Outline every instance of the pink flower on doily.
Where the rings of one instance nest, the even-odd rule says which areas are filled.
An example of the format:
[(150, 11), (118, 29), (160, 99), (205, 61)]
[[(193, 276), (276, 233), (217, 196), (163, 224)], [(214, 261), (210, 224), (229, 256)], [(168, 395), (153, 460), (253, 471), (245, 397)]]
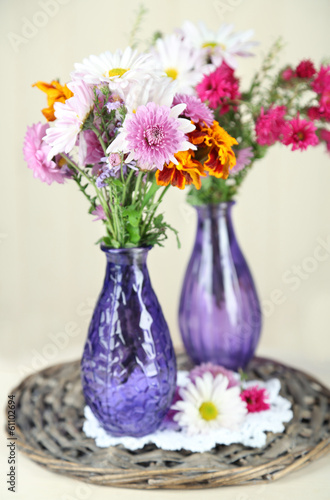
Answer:
[(215, 365), (209, 362), (210, 363), (203, 363), (193, 368), (189, 373), (189, 377), (192, 382), (196, 382), (195, 381), (197, 377), (203, 377), (204, 373), (210, 372), (214, 379), (217, 375), (221, 374), (228, 378), (229, 383), (228, 384), (228, 388), (230, 388), (239, 385), (239, 381), (235, 379), (234, 372), (223, 367), (224, 366)]
[(268, 400), (269, 396), (265, 388), (261, 388), (257, 385), (246, 389), (241, 392), (240, 396), (242, 400), (246, 402), (248, 412), (251, 413), (264, 411), (270, 409), (270, 405), (267, 400)]

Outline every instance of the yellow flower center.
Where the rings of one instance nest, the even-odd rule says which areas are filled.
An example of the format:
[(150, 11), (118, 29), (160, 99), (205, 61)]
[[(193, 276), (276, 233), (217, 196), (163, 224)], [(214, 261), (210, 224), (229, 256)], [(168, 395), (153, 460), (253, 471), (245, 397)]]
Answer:
[(67, 161), (62, 157), (63, 158), (59, 158), (61, 159), (57, 162), (58, 166), (62, 168), (63, 166), (67, 164)]
[(222, 50), (226, 50), (226, 46), (225, 45), (220, 43), (220, 44), (216, 42), (205, 42), (204, 44), (203, 42), (202, 48), (209, 48), (213, 49), (218, 46), (221, 47)]
[(176, 79), (178, 75), (178, 71), (174, 68), (169, 68), (164, 72), (166, 73), (168, 77), (172, 78), (174, 80)]
[(108, 75), (109, 78), (113, 77), (118, 76), (120, 77), (124, 75), (129, 69), (118, 68), (114, 68), (111, 70), (109, 70)]
[(199, 408), (199, 411), (202, 418), (207, 421), (213, 420), (217, 417), (219, 413), (218, 410), (214, 404), (213, 402), (207, 401), (208, 402), (203, 402)]

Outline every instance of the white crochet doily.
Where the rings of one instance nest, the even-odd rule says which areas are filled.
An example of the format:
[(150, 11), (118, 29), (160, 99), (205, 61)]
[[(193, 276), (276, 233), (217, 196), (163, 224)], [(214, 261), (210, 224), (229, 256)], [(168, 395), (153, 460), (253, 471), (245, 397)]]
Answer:
[[(279, 395), (281, 385), (279, 379), (272, 379), (266, 382), (254, 380), (243, 383), (244, 388), (256, 385), (266, 388), (269, 395), (269, 402), (271, 406), (269, 410), (248, 414), (239, 431), (234, 431), (223, 428), (209, 434), (189, 435), (182, 430), (164, 429), (139, 438), (129, 437), (113, 437), (104, 430), (88, 406), (84, 410), (85, 420), (83, 429), (87, 437), (94, 438), (97, 446), (103, 448), (119, 445), (123, 445), (126, 449), (135, 450), (143, 448), (146, 444), (153, 443), (159, 448), (173, 451), (183, 449), (195, 452), (204, 452), (214, 448), (217, 444), (228, 445), (235, 443), (240, 443), (246, 446), (258, 448), (264, 446), (266, 442), (266, 432), (281, 433), (284, 429), (284, 423), (290, 421), (293, 416), (290, 401)], [(188, 376), (188, 372), (178, 371), (178, 386), (184, 386)]]

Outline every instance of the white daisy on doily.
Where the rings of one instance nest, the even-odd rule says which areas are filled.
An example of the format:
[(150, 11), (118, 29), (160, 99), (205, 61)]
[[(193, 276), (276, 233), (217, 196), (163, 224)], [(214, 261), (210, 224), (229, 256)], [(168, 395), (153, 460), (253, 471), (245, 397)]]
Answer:
[(128, 46), (124, 51), (118, 50), (113, 53), (106, 51), (98, 56), (92, 55), (84, 59), (82, 63), (75, 63), (75, 70), (71, 75), (72, 79), (82, 79), (88, 84), (92, 84), (97, 85), (101, 83), (108, 83), (109, 87), (112, 91), (117, 91), (121, 94), (126, 90), (130, 83), (144, 79), (149, 76), (156, 76), (160, 74), (154, 67), (154, 62), (151, 54), (142, 54)]
[(192, 434), (207, 433), (222, 428), (233, 430), (237, 430), (247, 414), (246, 404), (240, 397), (240, 387), (236, 386), (228, 389), (228, 378), (221, 374), (218, 375), (214, 378), (211, 373), (207, 372), (201, 377), (196, 377), (195, 381), (189, 383), (179, 391), (182, 400), (177, 401), (171, 408), (177, 411), (173, 418), (188, 434)]
[(200, 22), (196, 25), (189, 21), (185, 21), (179, 32), (183, 35), (184, 40), (196, 48), (200, 49), (204, 49), (204, 55), (216, 66), (220, 66), (224, 60), (233, 69), (237, 68), (237, 61), (236, 56), (246, 57), (254, 55), (250, 51), (258, 42), (249, 40), (253, 34), (253, 30), (241, 32), (233, 33), (233, 25), (223, 24), (216, 33), (207, 29), (204, 23)]
[(190, 94), (194, 93), (193, 87), (201, 81), (204, 74), (208, 74), (214, 69), (214, 65), (206, 64), (203, 52), (184, 42), (181, 37), (175, 34), (171, 34), (163, 38), (158, 38), (153, 52), (155, 63), (158, 69), (166, 73), (166, 75), (176, 81), (177, 87), (177, 92), (182, 93)]

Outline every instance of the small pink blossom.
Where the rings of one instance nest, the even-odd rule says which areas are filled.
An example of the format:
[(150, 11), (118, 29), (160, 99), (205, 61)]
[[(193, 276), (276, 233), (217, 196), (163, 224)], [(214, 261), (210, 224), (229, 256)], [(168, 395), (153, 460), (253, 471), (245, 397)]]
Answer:
[(235, 379), (234, 372), (223, 367), (224, 366), (215, 365), (209, 362), (210, 363), (203, 363), (193, 368), (189, 373), (189, 377), (192, 382), (195, 382), (196, 378), (201, 377), (206, 373), (211, 373), (214, 379), (220, 374), (224, 375), (228, 380), (228, 388), (234, 387), (239, 385), (239, 381)]
[(257, 139), (257, 143), (261, 145), (273, 145), (276, 141), (280, 140), (285, 128), (285, 121), (284, 117), (287, 111), (285, 106), (275, 106), (277, 107), (272, 107), (266, 111), (262, 106), (260, 115), (256, 122), (255, 128)]
[(326, 66), (322, 65), (314, 80), (311, 85), (312, 88), (316, 93), (321, 94), (326, 90), (330, 90), (330, 65)]
[(108, 158), (108, 162), (111, 167), (115, 167), (121, 164), (121, 158), (119, 154), (117, 153), (111, 153)]
[(43, 124), (40, 122), (28, 128), (25, 136), (23, 150), (24, 158), (28, 165), (28, 168), (32, 169), (35, 177), (50, 185), (54, 182), (62, 184), (64, 183), (66, 177), (68, 177), (68, 169), (63, 167), (63, 169), (52, 160), (48, 160), (47, 157), (51, 149), (43, 140), (49, 127), (49, 123)]
[(268, 402), (269, 396), (265, 388), (261, 388), (257, 385), (246, 389), (241, 392), (240, 396), (242, 400), (246, 402), (248, 412), (251, 413), (264, 411), (270, 409), (270, 405)]
[(281, 76), (284, 81), (289, 81), (295, 77), (296, 75), (292, 68), (291, 67), (287, 67), (282, 73)]
[(320, 142), (316, 134), (316, 127), (313, 122), (305, 120), (300, 118), (299, 115), (295, 118), (286, 122), (286, 126), (283, 137), (282, 142), (285, 145), (292, 145), (292, 151), (299, 149), (302, 151), (307, 149), (308, 146), (315, 146)]
[(106, 216), (103, 208), (102, 205), (96, 205), (95, 210), (91, 212), (93, 216), (94, 215), (97, 217), (92, 221), (105, 220), (106, 220)]

